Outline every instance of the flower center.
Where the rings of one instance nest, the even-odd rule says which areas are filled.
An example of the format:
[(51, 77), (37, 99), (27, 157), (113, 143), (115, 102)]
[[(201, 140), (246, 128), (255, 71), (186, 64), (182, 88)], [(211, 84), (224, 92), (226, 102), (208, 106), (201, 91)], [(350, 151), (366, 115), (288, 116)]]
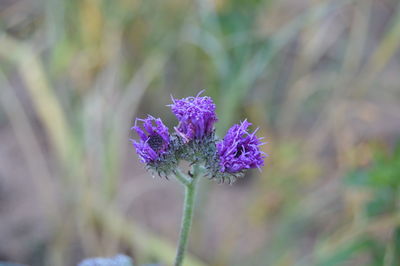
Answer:
[(242, 146), (238, 147), (238, 148), (236, 152), (234, 157), (237, 158), (241, 155), (242, 155), (242, 154), (244, 150), (243, 146)]
[(158, 151), (162, 148), (163, 144), (163, 140), (161, 136), (157, 134), (154, 134), (149, 136), (148, 144), (153, 150), (157, 152)]

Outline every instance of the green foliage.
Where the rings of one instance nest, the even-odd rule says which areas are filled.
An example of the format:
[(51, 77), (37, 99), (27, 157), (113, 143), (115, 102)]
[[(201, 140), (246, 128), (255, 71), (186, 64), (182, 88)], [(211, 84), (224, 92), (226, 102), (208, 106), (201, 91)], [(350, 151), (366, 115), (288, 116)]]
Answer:
[(346, 243), (321, 262), (317, 263), (318, 266), (331, 266), (348, 265), (352, 265), (351, 262), (357, 255), (367, 255), (371, 256), (369, 266), (377, 266), (382, 265), (383, 257), (384, 250), (380, 244), (373, 240), (363, 237), (350, 242)]
[(381, 151), (376, 151), (374, 159), (369, 167), (357, 169), (349, 173), (348, 177), (346, 178), (345, 183), (350, 187), (368, 190), (372, 195), (371, 199), (365, 204), (365, 209), (367, 216), (375, 216), (387, 213), (392, 213), (396, 211), (396, 207), (399, 199), (400, 177), (400, 142), (394, 150), (394, 151), (388, 154)]
[[(388, 265), (393, 266), (400, 265), (400, 240), (399, 211), (400, 165), (400, 142), (393, 151), (386, 153), (381, 150), (375, 151), (375, 155), (373, 160), (369, 166), (357, 169), (350, 172), (345, 180), (345, 184), (352, 190), (362, 191), (366, 192), (369, 196), (361, 206), (362, 210), (359, 214), (363, 222), (358, 226), (359, 232), (354, 234), (350, 241), (348, 241), (339, 247), (333, 252), (320, 261), (319, 265), (323, 266), (338, 265), (354, 265), (349, 262), (368, 260), (368, 264), (362, 265)], [(380, 236), (382, 230), (390, 233), (390, 237)], [(385, 221), (389, 221), (388, 226), (376, 226), (384, 223)], [(374, 230), (378, 230), (377, 234), (373, 234)]]

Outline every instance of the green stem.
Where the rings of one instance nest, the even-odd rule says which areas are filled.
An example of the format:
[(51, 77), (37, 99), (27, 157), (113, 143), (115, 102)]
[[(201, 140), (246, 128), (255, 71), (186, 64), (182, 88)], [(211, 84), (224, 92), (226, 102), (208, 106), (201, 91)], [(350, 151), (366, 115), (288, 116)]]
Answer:
[(176, 257), (174, 266), (181, 266), (184, 258), (184, 256), (187, 246), (188, 239), (192, 222), (194, 206), (196, 185), (198, 177), (200, 174), (199, 166), (194, 164), (193, 169), (193, 176), (189, 183), (183, 183), (185, 187), (185, 195), (182, 220), (179, 240)]
[(177, 180), (185, 186), (187, 186), (191, 184), (192, 183), (192, 179), (185, 175), (185, 173), (184, 175), (180, 169), (176, 169), (175, 176)]

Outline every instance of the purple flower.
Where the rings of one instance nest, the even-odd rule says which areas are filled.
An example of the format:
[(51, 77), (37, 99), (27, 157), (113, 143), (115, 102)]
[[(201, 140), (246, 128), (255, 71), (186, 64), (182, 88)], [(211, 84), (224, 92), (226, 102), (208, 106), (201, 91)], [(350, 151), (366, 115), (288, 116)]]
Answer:
[(247, 128), (252, 124), (245, 120), (240, 124), (236, 124), (229, 129), (223, 140), (219, 141), (216, 145), (219, 158), (219, 166), (221, 172), (232, 173), (236, 173), (248, 168), (259, 168), (264, 165), (264, 159), (266, 154), (261, 151), (260, 150), (259, 146), (263, 144), (255, 134), (257, 130), (252, 133), (247, 132)]
[(173, 104), (169, 105), (171, 107), (172, 111), (178, 119), (179, 121), (178, 127), (175, 127), (175, 131), (187, 142), (194, 139), (201, 139), (205, 136), (210, 135), (213, 131), (214, 127), (214, 123), (218, 120), (215, 111), (215, 105), (210, 97), (205, 96), (200, 98), (200, 94), (204, 91), (202, 91), (195, 97), (189, 97), (181, 99), (173, 99), (172, 97)]
[[(163, 123), (160, 118), (157, 119), (149, 115), (146, 119), (136, 119), (134, 127), (131, 128), (136, 131), (140, 138), (139, 142), (135, 140), (131, 140), (142, 162), (147, 164), (155, 161), (160, 158), (160, 156), (166, 153), (168, 149), (170, 142), (170, 136), (167, 127)], [(143, 129), (137, 125), (139, 120), (142, 124)]]
[(77, 265), (79, 266), (92, 266), (111, 265), (128, 266), (132, 266), (133, 264), (132, 259), (127, 256), (120, 254), (116, 256), (111, 258), (104, 258), (100, 257), (94, 258), (89, 258), (84, 260)]

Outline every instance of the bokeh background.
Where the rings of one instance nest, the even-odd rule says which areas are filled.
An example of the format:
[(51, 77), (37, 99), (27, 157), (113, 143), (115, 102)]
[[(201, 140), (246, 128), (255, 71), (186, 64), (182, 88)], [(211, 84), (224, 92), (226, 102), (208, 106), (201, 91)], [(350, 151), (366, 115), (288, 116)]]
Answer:
[(262, 171), (251, 171), (234, 185), (221, 185), (205, 179), (201, 182), (186, 266), (347, 265), (400, 265), (400, 147), (396, 144), (400, 135), (400, 4), (397, 0), (196, 0), (0, 0), (0, 261), (12, 261), (29, 265), (74, 265), (85, 257), (127, 254), (140, 264), (153, 262), (171, 266), (177, 241), (184, 190), (174, 181), (151, 177), (141, 165), (129, 140), (133, 135), (130, 129), (136, 117), (144, 117), (148, 113), (161, 118), (171, 128), (177, 123), (167, 106), (171, 96), (184, 97), (195, 95), (202, 89), (216, 101), (218, 118), (217, 133), (221, 137), (232, 124), (247, 118), (268, 142), (262, 149), (270, 155)]

